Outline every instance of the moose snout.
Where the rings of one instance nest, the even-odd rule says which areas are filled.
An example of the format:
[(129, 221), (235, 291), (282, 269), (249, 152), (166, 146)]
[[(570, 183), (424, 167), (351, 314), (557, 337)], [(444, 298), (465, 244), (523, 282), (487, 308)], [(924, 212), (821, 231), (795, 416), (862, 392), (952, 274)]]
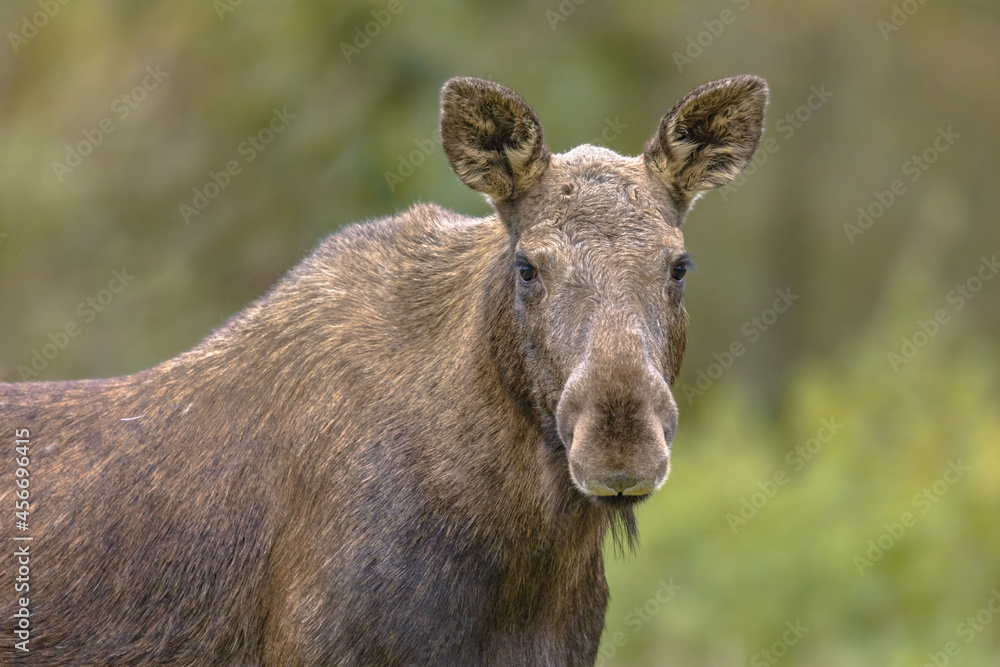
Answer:
[(657, 373), (643, 372), (626, 385), (620, 375), (617, 382), (601, 385), (586, 377), (573, 377), (564, 390), (557, 407), (557, 425), (568, 454), (570, 476), (573, 482), (583, 493), (594, 496), (646, 496), (661, 487), (669, 474), (670, 446), (677, 423), (677, 407), (666, 383)]

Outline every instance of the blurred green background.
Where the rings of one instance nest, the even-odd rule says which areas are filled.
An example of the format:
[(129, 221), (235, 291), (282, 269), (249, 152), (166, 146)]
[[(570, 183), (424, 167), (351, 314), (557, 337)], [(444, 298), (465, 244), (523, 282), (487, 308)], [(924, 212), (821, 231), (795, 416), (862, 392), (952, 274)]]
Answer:
[[(639, 513), (642, 547), (630, 560), (607, 556), (613, 599), (599, 665), (1000, 665), (1000, 426), (998, 268), (1000, 11), (993, 0), (809, 3), (544, 0), (536, 2), (343, 2), (6, 0), (0, 7), (5, 43), (0, 49), (0, 377), (4, 380), (103, 377), (140, 371), (189, 348), (267, 288), (325, 235), (352, 221), (390, 214), (418, 200), (435, 201), (465, 213), (486, 214), (487, 206), (451, 174), (436, 138), (439, 86), (452, 75), (478, 75), (511, 85), (536, 109), (555, 152), (589, 141), (636, 155), (673, 101), (705, 81), (742, 72), (764, 75), (772, 87), (766, 139), (745, 180), (699, 200), (684, 231), (699, 270), (689, 279), (690, 346), (676, 392), (681, 414), (671, 480)], [(793, 304), (777, 313), (778, 291)]]

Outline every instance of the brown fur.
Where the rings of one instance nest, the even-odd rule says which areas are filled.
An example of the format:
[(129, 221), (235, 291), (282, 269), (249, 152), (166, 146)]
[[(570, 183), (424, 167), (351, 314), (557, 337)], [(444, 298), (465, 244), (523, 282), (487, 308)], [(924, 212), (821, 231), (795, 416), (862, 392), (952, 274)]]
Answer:
[[(766, 87), (755, 77), (738, 77), (697, 90), (668, 113), (642, 159), (588, 146), (551, 156), (536, 115), (512, 91), (474, 78), (451, 80), (442, 94), (442, 136), (447, 157), (462, 181), (490, 196), (498, 214), (484, 219), (466, 218), (433, 205), (418, 205), (399, 216), (350, 227), (327, 239), (271, 290), (192, 350), (140, 374), (105, 380), (0, 385), (2, 435), (11, 445), (17, 428), (31, 431), (31, 653), (12, 650), (11, 549), (5, 547), (2, 652), (4, 665), (590, 665), (596, 657), (607, 599), (601, 548), (605, 532), (615, 521), (634, 527), (631, 505), (664, 483), (678, 413), (669, 388), (679, 368), (686, 334), (682, 282), (671, 277), (685, 259), (680, 224), (698, 190), (723, 183), (746, 164), (760, 135)], [(13, 456), (4, 456), (0, 506), (13, 508)], [(13, 527), (5, 520), (1, 537), (10, 546)]]

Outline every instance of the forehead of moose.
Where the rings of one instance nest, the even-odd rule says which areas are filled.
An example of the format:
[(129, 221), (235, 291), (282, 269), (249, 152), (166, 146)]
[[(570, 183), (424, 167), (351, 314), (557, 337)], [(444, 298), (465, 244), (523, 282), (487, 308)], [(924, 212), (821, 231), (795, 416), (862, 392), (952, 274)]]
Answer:
[(591, 250), (601, 249), (611, 254), (653, 259), (659, 252), (676, 250), (678, 254), (683, 248), (683, 237), (676, 225), (676, 214), (668, 195), (649, 174), (640, 158), (625, 158), (607, 149), (585, 145), (564, 154), (555, 156), (545, 175), (544, 199), (547, 205), (534, 216), (537, 222), (527, 226), (521, 238), (521, 245), (526, 251), (534, 248), (557, 251), (560, 246)]

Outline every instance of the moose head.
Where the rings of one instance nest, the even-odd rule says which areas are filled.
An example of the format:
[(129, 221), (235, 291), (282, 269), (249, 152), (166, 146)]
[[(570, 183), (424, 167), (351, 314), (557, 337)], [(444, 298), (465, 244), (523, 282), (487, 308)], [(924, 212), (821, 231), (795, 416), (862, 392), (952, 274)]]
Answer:
[(691, 204), (703, 191), (731, 182), (750, 161), (761, 135), (768, 90), (763, 79), (746, 75), (711, 82), (690, 92), (667, 112), (640, 157), (623, 157), (606, 148), (583, 145), (563, 154), (552, 154), (545, 144), (540, 120), (521, 98), (505, 86), (474, 78), (454, 78), (443, 87), (441, 131), (444, 150), (453, 170), (466, 185), (488, 196), (509, 236), (507, 280), (514, 297), (515, 329), (533, 409), (551, 426), (565, 454), (574, 486), (598, 505), (626, 506), (645, 498), (662, 485), (669, 473), (671, 445), (678, 423), (678, 409), (670, 388), (678, 373), (685, 346), (687, 317), (684, 305), (684, 282), (689, 263), (681, 228)]

